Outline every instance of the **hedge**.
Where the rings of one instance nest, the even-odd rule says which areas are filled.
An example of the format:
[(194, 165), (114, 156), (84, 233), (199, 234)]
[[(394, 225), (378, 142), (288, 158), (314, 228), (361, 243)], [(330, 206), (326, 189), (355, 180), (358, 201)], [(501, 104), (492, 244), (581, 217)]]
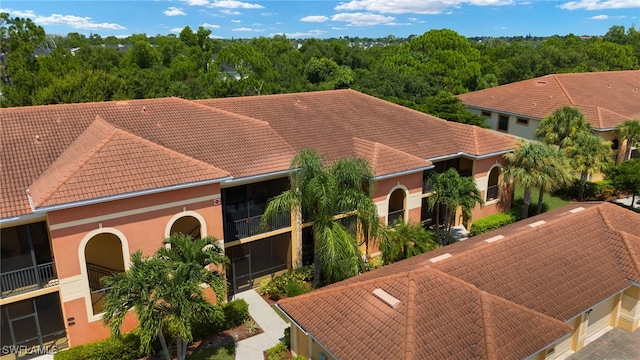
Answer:
[(248, 306), (247, 302), (243, 299), (239, 299), (223, 304), (222, 308), (223, 308), (225, 319), (225, 325), (227, 329), (233, 328), (238, 326), (244, 323), (244, 321), (249, 319), (249, 315)]
[(516, 216), (510, 213), (495, 213), (497, 214), (490, 215), (480, 219), (472, 223), (470, 232), (470, 236), (478, 235), (501, 227), (512, 223), (517, 220)]

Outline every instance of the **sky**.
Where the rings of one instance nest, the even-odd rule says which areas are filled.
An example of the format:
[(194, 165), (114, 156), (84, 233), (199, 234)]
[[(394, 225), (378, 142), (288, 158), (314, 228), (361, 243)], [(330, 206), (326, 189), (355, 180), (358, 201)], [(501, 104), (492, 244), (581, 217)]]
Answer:
[(640, 15), (640, 0), (353, 0), (349, 1), (303, 0), (113, 0), (106, 1), (92, 0), (59, 1), (0, 0), (0, 12), (8, 12), (11, 17), (28, 17), (44, 28), (46, 33), (64, 35), (75, 32), (86, 35), (95, 34), (120, 37), (144, 33), (148, 36), (177, 34), (187, 25), (194, 31), (201, 26), (210, 30), (213, 38), (250, 38), (283, 34), (289, 38), (376, 37), (420, 35), (432, 29), (451, 29), (464, 36), (501, 36), (604, 35), (611, 26), (620, 25), (628, 28), (636, 24)]

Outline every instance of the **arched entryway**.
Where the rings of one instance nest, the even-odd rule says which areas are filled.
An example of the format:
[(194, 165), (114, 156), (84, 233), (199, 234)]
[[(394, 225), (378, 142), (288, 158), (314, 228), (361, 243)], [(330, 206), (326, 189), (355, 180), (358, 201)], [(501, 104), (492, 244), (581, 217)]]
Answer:
[(387, 223), (391, 224), (398, 219), (404, 219), (405, 215), (406, 193), (404, 189), (400, 188), (396, 188), (391, 194), (388, 203), (388, 208)]
[(103, 311), (104, 299), (109, 290), (102, 282), (102, 278), (116, 273), (125, 271), (125, 258), (123, 252), (123, 244), (120, 238), (116, 234), (104, 232), (92, 236), (86, 244), (84, 250), (85, 263), (87, 278), (90, 294), (91, 306), (93, 315), (99, 314)]
[(202, 225), (199, 219), (193, 216), (187, 215), (188, 216), (183, 216), (174, 221), (170, 228), (169, 232), (169, 236), (174, 234), (178, 234), (188, 235), (195, 239), (199, 239), (202, 238)]
[(499, 188), (501, 173), (501, 168), (498, 166), (494, 166), (489, 173), (487, 188), (485, 201), (489, 201), (498, 199), (500, 194)]

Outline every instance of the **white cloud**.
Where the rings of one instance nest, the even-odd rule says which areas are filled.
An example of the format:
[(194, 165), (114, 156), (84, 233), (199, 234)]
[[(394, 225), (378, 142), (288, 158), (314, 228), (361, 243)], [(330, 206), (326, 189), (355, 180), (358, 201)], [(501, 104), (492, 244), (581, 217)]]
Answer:
[(334, 15), (330, 18), (334, 21), (340, 21), (349, 23), (349, 25), (354, 26), (367, 26), (384, 25), (393, 24), (397, 20), (393, 17), (380, 15), (376, 14), (366, 13), (342, 13)]
[(588, 10), (620, 9), (627, 8), (640, 8), (640, 0), (581, 0), (577, 1), (570, 1), (557, 6), (562, 9), (571, 10), (581, 9)]
[(49, 16), (36, 16), (32, 18), (35, 23), (39, 25), (64, 25), (69, 26), (75, 29), (92, 30), (120, 30), (125, 29), (125, 27), (115, 23), (96, 23), (89, 17), (82, 17), (70, 15), (53, 14)]
[(1, 9), (0, 12), (5, 12), (9, 13), (13, 16), (27, 18), (32, 18), (36, 17), (35, 13), (31, 10), (22, 11), (18, 10)]
[(300, 21), (305, 22), (325, 22), (329, 20), (330, 19), (326, 16), (325, 16), (319, 15), (321, 16), (307, 16), (300, 19)]
[(241, 13), (241, 12), (233, 10), (225, 9), (221, 9), (220, 12), (226, 15), (240, 15)]
[(231, 20), (231, 22), (236, 23), (241, 23), (241, 20), (240, 20), (235, 19)]
[(206, 23), (201, 24), (203, 25), (199, 25), (202, 26), (204, 28), (218, 29), (221, 27), (218, 25)]
[(164, 15), (171, 16), (183, 16), (187, 14), (181, 9), (183, 8), (172, 7), (170, 7), (162, 13), (166, 14)]
[(456, 8), (464, 4), (478, 6), (496, 6), (511, 5), (515, 3), (515, 0), (440, 0), (436, 1), (414, 0), (351, 0), (351, 1), (340, 4), (333, 9), (340, 11), (353, 11), (364, 10), (373, 12), (395, 14), (413, 13), (420, 14), (439, 14), (452, 7)]
[(208, 6), (211, 7), (216, 8), (239, 9), (260, 9), (265, 8), (261, 5), (248, 3), (234, 0), (218, 0), (220, 1), (215, 1)]
[(208, 5), (210, 1), (206, 0), (183, 0), (183, 2), (184, 2), (191, 6), (201, 6)]
[(594, 16), (586, 19), (597, 20), (605, 20), (609, 19), (609, 16), (607, 15), (598, 15)]
[(326, 33), (326, 31), (320, 30), (311, 30), (307, 32), (282, 33), (277, 33), (271, 34), (268, 36), (280, 35), (284, 35), (288, 38), (298, 38), (315, 37), (320, 36)]
[(170, 28), (172, 29), (170, 31), (173, 33), (178, 33), (183, 32), (181, 31), (185, 28), (183, 27), (178, 27), (174, 28)]
[(262, 32), (266, 30), (262, 29), (257, 29), (245, 27), (240, 27), (242, 28), (238, 28), (232, 29), (232, 31), (243, 32)]

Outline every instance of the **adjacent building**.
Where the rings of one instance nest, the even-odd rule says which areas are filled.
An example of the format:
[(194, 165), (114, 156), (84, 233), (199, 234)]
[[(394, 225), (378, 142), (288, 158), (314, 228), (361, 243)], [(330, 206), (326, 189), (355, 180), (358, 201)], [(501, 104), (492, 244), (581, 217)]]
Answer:
[(300, 296), (279, 301), (278, 306), (292, 319), (291, 342), (293, 352), (311, 359), (543, 359), (564, 358), (616, 327), (632, 331), (640, 327), (640, 215), (610, 203), (575, 203), (565, 207), (369, 272)]
[[(215, 236), (232, 262), (227, 271), (230, 294), (256, 286), (261, 278), (313, 261), (313, 236), (298, 214), (281, 214), (266, 228), (258, 226), (268, 200), (288, 188), (290, 158), (301, 148), (314, 148), (330, 162), (345, 155), (365, 157), (375, 170), (376, 186), (373, 195), (382, 222), (400, 218), (433, 223), (433, 214), (425, 204), (430, 191), (425, 182), (432, 172), (454, 167), (463, 175), (473, 176), (487, 203), (472, 210), (476, 219), (501, 210), (502, 155), (516, 146), (514, 138), (472, 126), (446, 121), (350, 90), (320, 92), (192, 101), (169, 98), (0, 109), (0, 152), (2, 160), (0, 206), (2, 344), (75, 346), (108, 336), (108, 329), (101, 324), (103, 298), (109, 290), (100, 281), (101, 277), (128, 269), (130, 254), (138, 250), (151, 255), (170, 234), (178, 232), (198, 237)], [(125, 330), (136, 326), (133, 315), (125, 321)], [(371, 246), (366, 250), (372, 256), (378, 251)], [(469, 221), (459, 216), (457, 222)]]
[[(584, 113), (586, 121), (591, 124), (595, 132), (604, 140), (612, 142), (612, 147), (620, 161), (624, 154), (624, 145), (613, 131), (618, 124), (628, 120), (640, 119), (640, 69), (631, 71), (623, 71), (553, 74), (459, 95), (469, 112), (480, 115), (485, 118), (488, 126), (495, 130), (531, 140), (535, 140), (535, 132), (541, 120), (555, 110), (567, 106), (576, 108)], [(632, 156), (640, 157), (636, 148)]]

